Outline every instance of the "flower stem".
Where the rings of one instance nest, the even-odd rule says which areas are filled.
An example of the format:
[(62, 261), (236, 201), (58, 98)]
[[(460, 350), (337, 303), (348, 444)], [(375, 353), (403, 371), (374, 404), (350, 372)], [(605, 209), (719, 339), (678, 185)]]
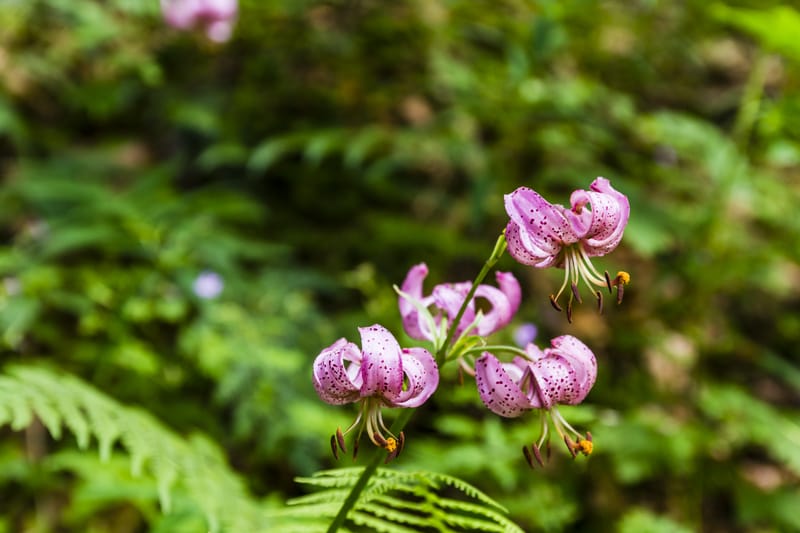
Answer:
[[(446, 339), (435, 355), (436, 363), (440, 367), (445, 363), (449, 344), (465, 311), (477, 288), (505, 251), (506, 247), (505, 235), (501, 234), (497, 240), (494, 249), (473, 282), (472, 286), (453, 321), (450, 325)], [(371, 459), (356, 482), (353, 486), (338, 513), (327, 529), (327, 533), (335, 533), (344, 523), (350, 510), (354, 507), (360, 495), (366, 487), (370, 479), (386, 456), (386, 451), (380, 448), (376, 448)], [(392, 425), (391, 430), (393, 434), (399, 434), (411, 418), (416, 409), (406, 407)]]

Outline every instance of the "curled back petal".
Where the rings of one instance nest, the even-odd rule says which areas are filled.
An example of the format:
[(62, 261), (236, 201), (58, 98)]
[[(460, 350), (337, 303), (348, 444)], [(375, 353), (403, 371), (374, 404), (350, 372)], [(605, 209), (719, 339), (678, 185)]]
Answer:
[(578, 238), (574, 233), (566, 217), (562, 206), (551, 204), (534, 191), (525, 187), (520, 187), (510, 194), (504, 196), (506, 211), (512, 221), (519, 226), (519, 238), (523, 246), (533, 255), (538, 257), (557, 256), (563, 246), (577, 242)]
[(508, 272), (498, 272), (496, 274), (496, 279), (499, 287), (508, 300), (510, 305), (512, 315), (516, 314), (517, 311), (521, 302), (521, 288), (518, 281), (512, 273)]
[(377, 395), (389, 397), (395, 396), (401, 392), (403, 381), (403, 372), (401, 360), (401, 350), (399, 344), (391, 333), (381, 325), (376, 324), (371, 326), (359, 328), (362, 341), (362, 350), (361, 373), (363, 380), (360, 392), (362, 396), (370, 396)]
[(543, 250), (530, 243), (527, 232), (523, 232), (518, 224), (511, 219), (506, 227), (505, 234), (508, 252), (516, 261), (522, 264), (543, 268), (555, 265), (558, 260), (558, 252), (553, 252), (550, 250)]
[[(434, 287), (432, 295), (435, 306), (442, 310), (447, 316), (451, 323), (456, 317), (471, 287), (471, 282), (461, 282), (457, 283), (452, 283), (440, 284)], [(469, 302), (465, 310), (455, 334), (457, 336), (470, 324), (475, 320), (475, 305), (474, 300)]]
[(564, 359), (556, 355), (548, 354), (548, 356), (530, 365), (534, 376), (537, 389), (536, 393), (543, 408), (548, 409), (559, 403), (565, 403), (570, 404), (577, 395), (577, 381), (574, 375), (574, 371), (569, 363)]
[(403, 348), (401, 357), (403, 370), (407, 387), (393, 398), (389, 398), (390, 405), (394, 407), (419, 407), (431, 396), (438, 386), (439, 380), (438, 368), (432, 355), (427, 350), (417, 347)]
[(586, 396), (594, 385), (597, 375), (597, 364), (595, 356), (591, 350), (582, 342), (576, 338), (570, 335), (565, 335), (554, 338), (551, 342), (552, 348), (545, 351), (550, 355), (557, 355), (564, 359), (574, 371), (575, 384), (578, 394), (573, 399), (577, 403), (581, 402)]
[(423, 283), (428, 273), (428, 269), (426, 263), (421, 263), (411, 267), (400, 289), (416, 301), (416, 305), (403, 296), (398, 296), (398, 303), (404, 329), (409, 336), (417, 340), (432, 340), (432, 334), (423, 322), (418, 306), (425, 306), (423, 294)]
[[(621, 240), (629, 218), (630, 208), (627, 197), (613, 188), (607, 179), (599, 177), (591, 185), (589, 191), (579, 190), (574, 191), (571, 197), (572, 210), (567, 212), (574, 216), (569, 220), (575, 228), (576, 220), (580, 217), (580, 235), (583, 247), (589, 256), (602, 256), (614, 250)], [(592, 210), (585, 209), (586, 204), (590, 204)], [(588, 219), (586, 213), (590, 213)]]
[(485, 406), (498, 415), (506, 417), (518, 417), (531, 407), (530, 403), (523, 392), (507, 372), (495, 356), (488, 352), (484, 352), (475, 362), (475, 376), (479, 394)]
[(530, 360), (534, 362), (542, 358), (546, 355), (539, 347), (532, 343), (529, 343), (525, 348), (527, 356)]
[(478, 286), (475, 292), (475, 296), (485, 298), (491, 305), (491, 309), (487, 311), (478, 324), (476, 329), (476, 333), (482, 336), (486, 336), (499, 330), (510, 322), (513, 316), (511, 309), (511, 305), (508, 299), (502, 291), (494, 287), (482, 284)]
[(343, 338), (324, 350), (316, 358), (313, 365), (313, 383), (316, 391), (320, 398), (327, 403), (337, 405), (353, 402), (360, 398), (361, 377), (359, 372), (361, 355), (357, 347)]

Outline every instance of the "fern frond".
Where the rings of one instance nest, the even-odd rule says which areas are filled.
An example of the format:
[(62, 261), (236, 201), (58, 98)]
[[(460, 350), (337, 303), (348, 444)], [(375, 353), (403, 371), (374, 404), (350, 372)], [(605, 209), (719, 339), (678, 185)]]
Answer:
[[(348, 523), (380, 532), (429, 531), (482, 531), (504, 533), (517, 533), (523, 531), (507, 518), (505, 508), (469, 483), (450, 475), (431, 472), (410, 472), (379, 468), (372, 477), (348, 516)], [(363, 469), (353, 467), (316, 472), (312, 477), (297, 478), (296, 481), (321, 490), (289, 501), (290, 508), (284, 516), (316, 516), (329, 523), (338, 512), (339, 508), (361, 473)], [(466, 499), (456, 499), (442, 494), (443, 486), (458, 490)]]
[(180, 487), (205, 516), (211, 531), (271, 531), (266, 510), (248, 494), (242, 481), (228, 466), (219, 450), (207, 439), (196, 435), (186, 439), (174, 433), (145, 411), (125, 406), (73, 376), (38, 367), (18, 366), (8, 369), (0, 378), (0, 426), (8, 424), (15, 430), (22, 430), (38, 418), (56, 440), (61, 438), (64, 426), (75, 435), (79, 448), (86, 449), (93, 437), (98, 443), (101, 460), (109, 460), (116, 445), (130, 454), (131, 472), (137, 476), (145, 471), (154, 477), (162, 510), (170, 511), (172, 492)]

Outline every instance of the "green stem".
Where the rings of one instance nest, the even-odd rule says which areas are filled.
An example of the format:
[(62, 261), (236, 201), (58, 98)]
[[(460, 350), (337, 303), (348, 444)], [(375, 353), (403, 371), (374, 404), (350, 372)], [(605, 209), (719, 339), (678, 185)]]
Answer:
[[(505, 251), (506, 247), (505, 235), (501, 234), (496, 243), (492, 253), (475, 279), (469, 292), (450, 327), (444, 344), (440, 347), (435, 356), (437, 364), (441, 367), (446, 360), (447, 348), (450, 343), (470, 300), (472, 299), (477, 288)], [(370, 479), (386, 456), (385, 449), (375, 448), (373, 455), (349, 493), (338, 513), (328, 528), (327, 533), (335, 533), (344, 523), (350, 510), (354, 507), (360, 495), (366, 487)], [(409, 421), (416, 410), (412, 408), (403, 409), (399, 416), (392, 425), (391, 430), (395, 435), (401, 431)]]
[(767, 75), (768, 55), (761, 51), (755, 61), (745, 86), (733, 130), (733, 136), (738, 145), (743, 149), (747, 146), (749, 138), (757, 120), (763, 91)]

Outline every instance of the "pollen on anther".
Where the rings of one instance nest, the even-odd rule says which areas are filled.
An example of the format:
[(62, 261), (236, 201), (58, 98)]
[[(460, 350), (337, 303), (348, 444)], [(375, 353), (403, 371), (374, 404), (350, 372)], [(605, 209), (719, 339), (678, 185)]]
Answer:
[(587, 456), (591, 454), (593, 450), (593, 442), (587, 439), (583, 439), (577, 442), (578, 451), (580, 451), (583, 455)]
[(397, 448), (398, 447), (397, 440), (393, 437), (389, 437), (385, 442), (384, 447), (389, 453), (394, 452)]

